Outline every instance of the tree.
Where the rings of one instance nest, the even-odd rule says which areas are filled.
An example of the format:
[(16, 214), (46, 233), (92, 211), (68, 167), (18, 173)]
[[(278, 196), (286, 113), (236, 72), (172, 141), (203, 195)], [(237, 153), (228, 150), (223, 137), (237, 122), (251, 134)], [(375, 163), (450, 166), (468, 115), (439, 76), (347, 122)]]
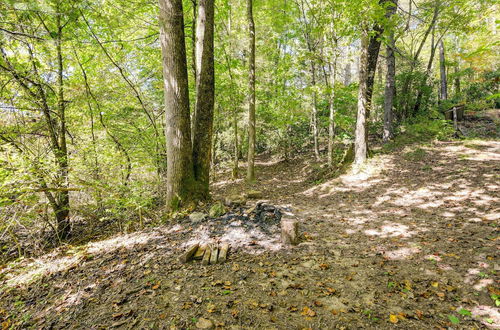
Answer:
[(440, 70), (440, 99), (441, 101), (449, 99), (448, 98), (447, 76), (446, 73), (445, 52), (443, 40), (441, 39), (439, 43), (439, 48)]
[[(71, 8), (64, 6), (61, 0), (56, 0), (49, 3), (51, 11), (57, 13), (54, 20), (47, 18), (42, 15), (22, 15), (17, 23), (24, 32), (23, 26), (27, 26), (35, 20), (44, 30), (49, 39), (22, 32), (20, 40), (14, 38), (11, 45), (19, 48), (13, 48), (8, 52), (3, 43), (0, 43), (0, 70), (10, 75), (12, 80), (16, 82), (27, 102), (40, 112), (42, 116), (44, 135), (48, 137), (50, 147), (55, 165), (55, 172), (54, 179), (46, 178), (40, 160), (36, 157), (31, 162), (41, 191), (43, 191), (53, 211), (56, 222), (56, 233), (60, 239), (67, 238), (70, 232), (69, 164), (67, 142), (65, 83), (65, 66), (63, 50), (64, 33), (69, 23), (75, 19), (71, 12)], [(51, 69), (44, 72), (40, 70), (40, 59), (36, 58), (38, 45), (35, 41), (44, 42), (51, 39), (55, 46), (55, 50), (42, 44), (41, 46), (53, 59), (49, 65)], [(26, 143), (25, 144), (2, 136), (2, 140), (13, 144), (18, 151), (27, 156), (32, 153)], [(50, 71), (56, 73), (56, 79), (55, 83), (46, 81), (46, 76)], [(22, 49), (26, 56), (13, 57), (9, 54), (16, 54)], [(51, 181), (54, 186), (50, 186)]]
[(193, 200), (197, 189), (193, 172), (192, 149), (190, 130), (190, 117), (188, 87), (188, 79), (186, 57), (182, 0), (159, 0), (160, 8), (160, 34), (163, 59), (163, 73), (164, 77), (166, 128), (167, 164), (166, 200), (168, 209), (174, 210), (180, 206)]
[[(387, 68), (384, 101), (384, 111), (383, 134), (383, 139), (385, 143), (393, 137), (393, 109), (396, 90), (395, 82), (396, 74), (395, 42), (394, 31), (394, 27), (388, 32), (386, 51), (386, 64)], [(388, 13), (388, 16), (392, 16), (396, 12), (397, 4), (397, 0), (392, 0), (392, 6)]]
[(247, 0), (247, 17), (248, 23), (249, 45), (249, 77), (248, 82), (249, 86), (248, 97), (248, 150), (248, 155), (247, 159), (248, 163), (247, 172), (247, 181), (251, 182), (255, 180), (255, 170), (254, 166), (255, 158), (256, 132), (255, 103), (256, 98), (255, 93), (255, 85), (256, 81), (255, 70), (255, 26), (253, 14), (253, 0)]
[[(367, 160), (368, 147), (367, 143), (368, 139), (368, 132), (367, 121), (370, 114), (371, 104), (371, 100), (373, 92), (373, 87), (379, 51), (381, 43), (380, 38), (384, 30), (380, 23), (376, 23), (373, 28), (373, 34), (370, 38), (366, 25), (362, 30), (361, 43), (360, 68), (360, 75), (358, 99), (358, 104), (355, 134), (355, 153), (354, 164), (361, 165)], [(380, 0), (379, 3), (382, 7), (389, 0)]]
[(196, 31), (196, 105), (193, 117), (193, 157), (194, 175), (195, 179), (199, 184), (200, 196), (206, 199), (209, 195), (209, 183), (211, 159), (214, 104), (215, 79), (214, 76), (214, 0), (200, 0), (198, 4), (198, 9)]

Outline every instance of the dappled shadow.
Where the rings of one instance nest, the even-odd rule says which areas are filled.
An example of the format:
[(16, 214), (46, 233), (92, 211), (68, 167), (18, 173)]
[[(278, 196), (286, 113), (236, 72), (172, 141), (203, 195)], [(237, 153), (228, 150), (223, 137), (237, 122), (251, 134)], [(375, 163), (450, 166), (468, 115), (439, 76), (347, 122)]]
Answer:
[[(251, 187), (262, 191), (269, 203), (291, 209), (301, 222), (302, 242), (296, 247), (284, 247), (279, 242), (279, 228), (276, 223), (271, 226), (247, 226), (231, 218), (227, 222), (208, 219), (194, 224), (186, 219), (155, 229), (116, 237), (25, 262), (23, 267), (3, 271), (2, 285), (5, 289), (0, 298), (8, 305), (18, 304), (19, 315), (30, 315), (21, 324), (25, 327), (52, 324), (57, 328), (74, 327), (92, 328), (127, 327), (135, 328), (175, 326), (189, 328), (198, 317), (229, 320), (233, 324), (244, 324), (254, 328), (263, 328), (272, 323), (278, 328), (329, 328), (333, 325), (361, 328), (387, 328), (392, 326), (388, 315), (398, 315), (402, 328), (450, 327), (448, 315), (457, 315), (465, 328), (499, 324), (498, 312), (490, 295), (497, 291), (498, 256), (496, 247), (498, 240), (497, 223), (500, 211), (498, 186), (500, 142), (468, 141), (464, 143), (439, 143), (416, 150), (409, 149), (394, 155), (377, 155), (366, 167), (323, 183), (314, 182), (311, 172), (319, 168), (311, 159), (286, 162), (263, 162), (258, 165), (260, 179)], [(176, 257), (192, 243), (207, 241), (229, 242), (233, 249), (228, 263), (204, 266), (197, 262), (181, 264)], [(248, 187), (241, 181), (229, 181), (214, 186), (218, 195), (244, 191)], [(308, 319), (300, 312), (306, 306), (319, 316)], [(242, 215), (256, 202), (250, 200), (247, 206), (233, 212)], [(470, 317), (459, 316), (460, 308), (470, 312)]]
[(316, 238), (324, 248), (341, 246), (352, 255), (380, 257), (384, 260), (395, 262), (394, 267), (401, 278), (414, 279), (416, 272), (443, 279), (457, 287), (464, 287), (462, 295), (474, 297), (474, 291), (481, 291), (482, 303), (491, 305), (493, 301), (488, 297), (487, 290), (497, 285), (493, 279), (498, 269), (485, 265), (497, 261), (496, 244), (497, 237), (496, 222), (500, 217), (499, 181), (500, 161), (500, 142), (492, 141), (485, 142), (475, 141), (465, 144), (458, 142), (437, 144), (423, 148), (418, 159), (405, 159), (404, 154), (388, 157), (381, 155), (371, 161), (364, 173), (350, 173), (318, 186), (306, 190), (295, 198), (298, 207), (302, 210), (305, 230), (317, 233)]

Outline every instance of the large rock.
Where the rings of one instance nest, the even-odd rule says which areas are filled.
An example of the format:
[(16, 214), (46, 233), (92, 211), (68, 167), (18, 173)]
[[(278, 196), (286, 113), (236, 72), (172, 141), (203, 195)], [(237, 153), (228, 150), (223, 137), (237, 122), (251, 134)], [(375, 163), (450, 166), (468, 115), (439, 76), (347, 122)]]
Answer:
[(212, 205), (209, 212), (209, 216), (213, 218), (222, 216), (226, 211), (225, 207), (224, 206), (221, 202), (216, 202), (216, 203)]
[(200, 318), (196, 324), (196, 328), (199, 329), (213, 329), (214, 327), (214, 325), (212, 321), (208, 319), (202, 318)]
[(227, 196), (225, 199), (224, 204), (228, 206), (238, 206), (243, 205), (246, 203), (246, 199), (245, 197), (240, 195), (235, 194), (233, 195)]
[(197, 223), (202, 221), (206, 219), (207, 215), (207, 214), (200, 212), (194, 212), (189, 215), (190, 222)]

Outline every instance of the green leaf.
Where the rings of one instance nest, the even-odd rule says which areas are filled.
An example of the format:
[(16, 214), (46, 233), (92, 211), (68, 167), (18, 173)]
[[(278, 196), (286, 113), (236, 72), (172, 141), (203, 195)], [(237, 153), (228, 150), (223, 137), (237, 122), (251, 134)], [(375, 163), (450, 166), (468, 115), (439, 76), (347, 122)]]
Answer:
[(472, 316), (472, 313), (470, 311), (463, 308), (462, 308), (457, 312), (460, 314), (464, 316)]
[(451, 323), (456, 325), (460, 323), (460, 321), (456, 316), (452, 315), (448, 315), (448, 317)]

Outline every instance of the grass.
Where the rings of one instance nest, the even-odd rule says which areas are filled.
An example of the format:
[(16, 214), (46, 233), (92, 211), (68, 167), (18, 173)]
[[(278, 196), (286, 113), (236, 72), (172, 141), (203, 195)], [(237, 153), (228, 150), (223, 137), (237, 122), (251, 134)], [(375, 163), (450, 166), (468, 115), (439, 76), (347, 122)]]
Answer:
[(437, 140), (451, 140), (453, 135), (454, 130), (451, 124), (445, 120), (438, 119), (416, 118), (413, 122), (405, 124), (401, 126), (401, 131), (394, 139), (394, 140), (384, 145), (381, 150), (382, 153), (390, 153), (402, 149), (403, 147), (415, 144), (427, 145), (431, 142)]
[(416, 162), (418, 161), (422, 161), (428, 154), (425, 150), (421, 148), (418, 148), (414, 150), (406, 153), (403, 156), (404, 159), (410, 161)]

